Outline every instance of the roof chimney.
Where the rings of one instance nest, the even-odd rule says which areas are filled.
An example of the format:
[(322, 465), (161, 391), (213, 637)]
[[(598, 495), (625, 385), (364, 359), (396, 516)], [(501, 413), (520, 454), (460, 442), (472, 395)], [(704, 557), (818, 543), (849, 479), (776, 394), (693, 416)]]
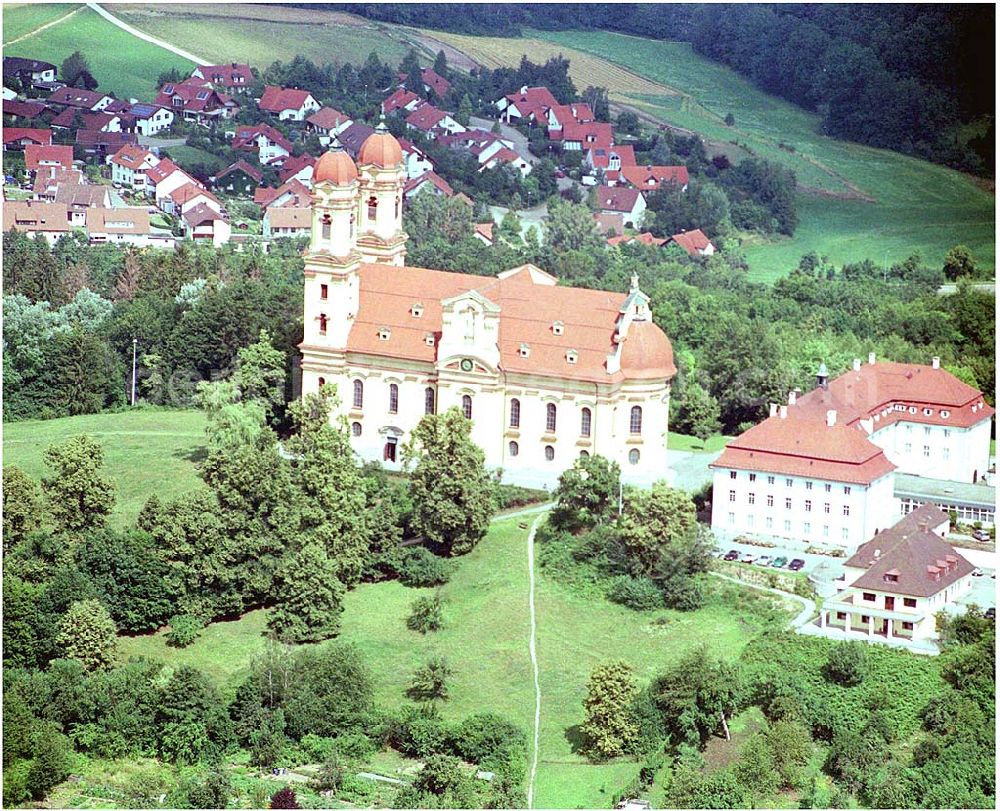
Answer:
[(788, 395), (788, 405), (796, 405), (796, 399), (797, 395), (795, 390), (791, 390)]
[(926, 534), (929, 530), (928, 519), (924, 518), (920, 520), (918, 525), (920, 530)]
[(827, 427), (834, 426), (836, 423), (836, 417), (837, 413), (836, 410), (828, 410), (826, 416)]
[(874, 352), (870, 352), (868, 356), (868, 361), (869, 365), (874, 365), (876, 361), (876, 355)]
[(777, 414), (777, 410), (778, 406), (774, 403), (769, 403), (769, 417), (773, 417)]
[(874, 557), (876, 560), (880, 557), (881, 553), (881, 549), (875, 549), (874, 552)]
[(932, 358), (932, 368), (935, 369), (940, 369), (940, 359), (937, 355)]
[(779, 415), (781, 419), (785, 419), (787, 417), (788, 407), (785, 405), (781, 405), (779, 409)]
[(861, 360), (857, 358), (853, 360), (853, 370), (856, 371), (860, 371), (861, 367)]

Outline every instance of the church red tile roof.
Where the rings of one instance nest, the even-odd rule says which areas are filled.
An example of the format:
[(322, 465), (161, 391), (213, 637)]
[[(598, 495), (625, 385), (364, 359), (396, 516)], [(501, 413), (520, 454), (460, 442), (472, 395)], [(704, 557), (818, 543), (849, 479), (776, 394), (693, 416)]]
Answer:
[[(359, 269), (360, 306), (348, 339), (348, 352), (434, 363), (437, 358), (436, 340), (442, 328), (442, 301), (473, 290), (501, 307), (499, 337), (500, 363), (507, 372), (608, 383), (630, 379), (624, 371), (608, 373), (606, 358), (616, 350), (613, 338), (626, 294), (561, 286), (549, 275), (529, 265), (508, 271), (495, 278), (410, 267), (404, 269), (380, 264), (362, 264)], [(670, 344), (668, 339), (653, 323), (634, 322), (625, 341), (626, 347), (636, 329), (633, 347), (628, 353), (631, 373), (646, 379), (651, 370), (664, 379), (673, 375), (672, 354), (668, 364), (663, 354)], [(410, 310), (415, 302), (424, 305), (419, 319)], [(556, 334), (552, 327), (557, 320), (564, 323), (562, 334)], [(576, 363), (566, 360), (569, 350), (576, 350)], [(390, 328), (388, 341), (379, 337), (384, 327)], [(521, 344), (529, 345), (528, 357), (521, 356)], [(429, 346), (427, 340), (429, 334), (436, 338)]]

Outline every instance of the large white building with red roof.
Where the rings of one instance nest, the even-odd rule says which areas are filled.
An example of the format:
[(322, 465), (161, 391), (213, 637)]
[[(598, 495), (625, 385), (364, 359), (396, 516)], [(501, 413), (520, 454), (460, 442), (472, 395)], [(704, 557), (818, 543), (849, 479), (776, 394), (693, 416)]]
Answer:
[(877, 361), (872, 353), (866, 365), (856, 359), (851, 369), (830, 382), (822, 364), (815, 389), (801, 396), (792, 391), (787, 405), (772, 405), (770, 417), (730, 442), (713, 465), (712, 527), (721, 531), (788, 538), (853, 549), (895, 523), (904, 510), (894, 496), (895, 472), (935, 479), (974, 483), (987, 471), (993, 409), (984, 402), (982, 393), (942, 368), (937, 357), (929, 366)]
[(327, 152), (315, 166), (311, 240), (305, 259), (304, 336), (301, 346), (304, 393), (314, 392), (325, 383), (335, 383), (356, 451), (363, 457), (399, 469), (401, 447), (424, 415), (457, 407), (473, 420), (472, 439), (484, 450), (489, 467), (502, 470), (505, 480), (532, 485), (551, 485), (581, 455), (600, 454), (620, 463), (625, 480), (645, 484), (668, 476), (666, 448), (670, 385), (676, 372), (670, 340), (652, 321), (647, 298), (635, 281), (628, 294), (559, 286), (556, 279), (530, 264), (491, 277), (406, 267), (401, 198), (406, 178), (400, 146), (390, 134), (379, 130), (359, 149), (357, 165), (343, 151)]

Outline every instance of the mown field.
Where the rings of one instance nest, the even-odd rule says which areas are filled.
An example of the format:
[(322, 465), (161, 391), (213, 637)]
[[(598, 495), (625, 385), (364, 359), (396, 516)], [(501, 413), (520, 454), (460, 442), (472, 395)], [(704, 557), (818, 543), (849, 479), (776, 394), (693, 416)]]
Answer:
[(2, 10), (3, 30), (3, 41), (4, 45), (42, 26), (50, 23), (74, 11), (82, 8), (82, 4), (60, 3), (13, 3), (4, 5)]
[[(117, 27), (89, 9), (84, 9), (61, 22), (4, 48), (5, 55), (42, 59), (59, 66), (66, 57), (79, 49), (87, 58), (100, 89), (124, 99), (133, 98), (152, 101), (157, 90), (156, 78), (163, 72), (174, 68), (188, 73), (194, 67), (192, 63), (158, 46), (145, 42)], [(16, 30), (28, 31), (49, 20), (30, 25), (38, 16), (34, 6), (25, 5), (2, 9), (6, 39), (9, 25)], [(194, 43), (206, 37), (203, 33)]]
[[(655, 41), (604, 32), (544, 32), (536, 36), (566, 49), (574, 49), (601, 57), (666, 86), (684, 91), (675, 96), (636, 98), (637, 105), (670, 123), (695, 130), (711, 140), (740, 142), (765, 157), (779, 161), (795, 170), (800, 184), (821, 190), (820, 194), (803, 193), (798, 197), (800, 225), (793, 238), (746, 248), (754, 277), (768, 281), (787, 273), (804, 253), (815, 251), (839, 263), (869, 258), (892, 263), (918, 250), (928, 262), (938, 264), (950, 247), (961, 242), (969, 247), (982, 265), (995, 267), (995, 197), (962, 173), (895, 153), (826, 138), (818, 133), (818, 117), (775, 97), (763, 93), (728, 68), (696, 55), (687, 43)], [(722, 120), (731, 111), (736, 125), (727, 128)], [(597, 83), (597, 74), (586, 75), (587, 83)]]
[(196, 473), (196, 462), (203, 450), (205, 419), (201, 411), (178, 411), (136, 410), (119, 413), (87, 415), (44, 421), (25, 421), (3, 424), (3, 465), (16, 464), (37, 480), (49, 473), (43, 457), (46, 448), (85, 432), (102, 445), (105, 455), (105, 473), (115, 483), (117, 500), (110, 522), (119, 528), (132, 524), (149, 496), (155, 493), (164, 500), (203, 486)]
[(360, 65), (373, 50), (384, 60), (397, 65), (409, 47), (399, 29), (383, 26), (349, 15), (333, 11), (289, 8), (270, 5), (234, 4), (194, 5), (189, 4), (115, 5), (112, 12), (139, 30), (183, 48), (204, 59), (219, 63), (234, 61), (246, 62), (262, 70), (277, 60), (288, 62), (300, 54), (318, 64), (351, 62)]

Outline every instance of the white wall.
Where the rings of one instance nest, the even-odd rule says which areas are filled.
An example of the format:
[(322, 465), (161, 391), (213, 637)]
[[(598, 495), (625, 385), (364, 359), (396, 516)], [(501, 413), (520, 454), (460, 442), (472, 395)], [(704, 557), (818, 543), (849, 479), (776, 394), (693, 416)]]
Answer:
[(895, 422), (870, 434), (869, 439), (884, 450), (885, 454), (898, 468), (901, 473), (971, 483), (975, 475), (977, 479), (988, 469), (991, 420), (986, 419), (970, 428), (953, 427), (904, 421)]
[[(841, 547), (851, 551), (898, 520), (896, 503), (893, 497), (893, 477), (891, 473), (866, 486), (774, 474), (716, 468), (713, 475), (712, 527), (721, 531), (792, 539)], [(768, 495), (773, 496), (773, 506), (768, 506)], [(845, 506), (849, 507), (849, 515), (842, 514)], [(791, 509), (785, 506), (790, 497)], [(830, 504), (830, 512), (826, 513), (826, 504)], [(812, 503), (807, 511), (807, 501)]]

